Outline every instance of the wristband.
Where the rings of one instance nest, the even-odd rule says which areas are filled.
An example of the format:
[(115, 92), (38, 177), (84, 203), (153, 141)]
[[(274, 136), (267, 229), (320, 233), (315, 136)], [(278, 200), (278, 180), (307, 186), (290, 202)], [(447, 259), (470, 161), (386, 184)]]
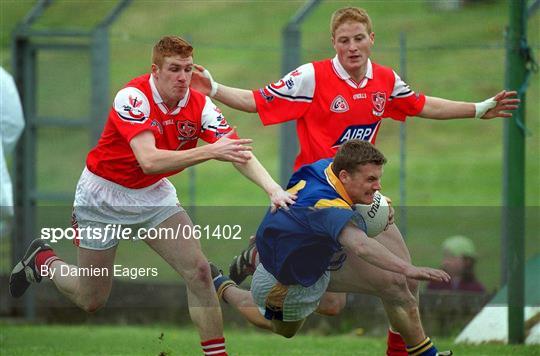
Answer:
[(497, 105), (497, 103), (494, 99), (494, 97), (493, 97), (481, 102), (473, 104), (475, 105), (475, 118), (481, 119), (486, 113), (489, 110), (493, 108)]
[(203, 74), (206, 78), (210, 80), (211, 87), (210, 96), (211, 97), (213, 98), (216, 94), (218, 89), (218, 83), (214, 81), (213, 77), (207, 69), (204, 69)]

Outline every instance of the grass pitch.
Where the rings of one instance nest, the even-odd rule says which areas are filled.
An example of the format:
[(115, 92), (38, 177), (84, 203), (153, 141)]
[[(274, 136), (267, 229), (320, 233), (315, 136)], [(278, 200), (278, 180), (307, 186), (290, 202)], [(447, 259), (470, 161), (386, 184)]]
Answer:
[[(18, 325), (0, 324), (0, 345), (3, 355), (168, 355), (200, 355), (199, 340), (194, 328), (176, 328), (172, 326), (110, 326)], [(351, 335), (325, 336), (312, 334), (300, 335), (288, 339), (268, 333), (263, 333), (252, 330), (226, 329), (227, 348), (230, 355), (383, 355), (386, 343), (385, 338), (377, 338)], [(454, 345), (450, 339), (435, 339), (436, 345), (441, 349), (451, 348), (456, 355), (492, 356), (497, 355), (540, 355), (540, 346), (511, 346), (494, 344), (474, 346)]]

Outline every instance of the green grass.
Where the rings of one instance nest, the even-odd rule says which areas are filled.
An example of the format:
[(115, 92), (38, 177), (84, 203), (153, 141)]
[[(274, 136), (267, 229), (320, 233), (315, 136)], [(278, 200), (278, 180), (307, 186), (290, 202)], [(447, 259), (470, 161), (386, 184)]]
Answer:
[[(0, 344), (3, 355), (125, 355), (200, 355), (198, 335), (193, 328), (177, 328), (170, 326), (147, 326), (143, 327), (125, 326), (99, 326), (91, 325), (75, 326), (49, 325), (45, 326), (0, 324)], [(229, 355), (334, 355), (383, 355), (386, 343), (385, 339), (353, 335), (329, 336), (320, 337), (316, 334), (302, 334), (289, 339), (267, 333), (262, 333), (251, 330), (231, 330), (226, 328), (225, 333)], [(451, 348), (456, 355), (490, 356), (495, 355), (539, 355), (540, 346), (511, 346), (492, 344), (475, 346), (455, 345), (448, 339), (434, 339), (440, 350)]]

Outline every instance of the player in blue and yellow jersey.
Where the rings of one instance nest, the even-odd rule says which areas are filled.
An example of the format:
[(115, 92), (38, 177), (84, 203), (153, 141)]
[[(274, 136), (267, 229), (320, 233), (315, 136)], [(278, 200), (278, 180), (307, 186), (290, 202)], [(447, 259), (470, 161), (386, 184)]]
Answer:
[[(356, 292), (374, 294), (381, 298), (392, 327), (399, 331), (408, 345), (412, 345), (408, 350), (411, 355), (437, 355), (437, 350), (423, 331), (415, 298), (408, 288), (406, 279), (438, 281), (447, 281), (451, 278), (442, 270), (414, 266), (396, 255), (376, 240), (367, 236), (365, 220), (352, 208), (354, 204), (371, 204), (376, 194), (381, 188), (380, 182), (386, 158), (372, 144), (359, 140), (351, 140), (342, 145), (334, 159), (326, 159), (304, 166), (293, 175), (288, 185), (288, 191), (297, 195), (296, 203), (287, 209), (280, 209), (275, 213), (267, 212), (257, 232), (256, 241), (260, 261), (253, 276), (250, 292), (240, 289), (227, 277), (222, 275), (217, 267), (212, 266), (215, 287), (219, 297), (232, 305), (251, 322), (286, 337), (292, 337), (301, 327), (306, 317), (315, 311), (325, 291), (342, 292)], [(390, 213), (389, 223), (394, 218)]]
[[(313, 163), (317, 160), (333, 157), (340, 145), (351, 139), (361, 139), (375, 144), (380, 127), (390, 119), (405, 122), (408, 117), (417, 117), (441, 121), (466, 118), (488, 120), (498, 117), (508, 118), (512, 116), (511, 111), (517, 109), (519, 102), (516, 92), (503, 90), (487, 100), (478, 102), (450, 100), (425, 94), (412, 88), (391, 68), (372, 60), (372, 51), (376, 43), (374, 25), (366, 10), (355, 7), (345, 7), (334, 11), (330, 21), (330, 40), (335, 53), (335, 57), (303, 64), (290, 72), (280, 79), (257, 90), (246, 90), (225, 85), (214, 81), (209, 73), (202, 67), (196, 65), (191, 86), (232, 108), (257, 114), (264, 126), (295, 121), (300, 150), (294, 164), (295, 171), (303, 165)], [(258, 257), (256, 248), (250, 247), (234, 259), (229, 272), (232, 279), (239, 283), (252, 273)], [(379, 236), (378, 240), (400, 257), (411, 261), (410, 253), (396, 225), (392, 225)], [(345, 305), (346, 295), (327, 293), (320, 305), (319, 312), (328, 315), (337, 315)], [(402, 356), (407, 354), (403, 339), (389, 328), (387, 356)], [(418, 296), (418, 282), (409, 280), (409, 289)]]

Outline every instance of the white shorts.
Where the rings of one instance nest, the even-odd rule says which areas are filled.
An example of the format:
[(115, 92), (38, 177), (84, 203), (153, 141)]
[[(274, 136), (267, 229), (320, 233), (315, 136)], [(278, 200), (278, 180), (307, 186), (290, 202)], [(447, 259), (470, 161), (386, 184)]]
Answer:
[(251, 287), (251, 294), (261, 313), (266, 318), (270, 320), (275, 319), (285, 321), (298, 321), (304, 319), (316, 310), (323, 295), (326, 291), (330, 280), (330, 273), (326, 271), (316, 283), (308, 287), (304, 287), (301, 285), (291, 285), (285, 286), (278, 282), (273, 275), (266, 270), (260, 262), (252, 278)]
[(76, 189), (73, 213), (73, 227), (78, 228), (79, 236), (75, 241), (78, 246), (88, 249), (97, 250), (105, 250), (116, 246), (120, 240), (126, 238), (125, 232), (130, 232), (128, 239), (136, 237), (140, 229), (147, 229), (154, 228), (167, 219), (177, 213), (184, 211), (180, 204), (176, 195), (176, 190), (170, 181), (165, 178), (148, 187), (137, 189), (127, 188), (105, 179), (94, 174), (85, 168), (80, 178)]

